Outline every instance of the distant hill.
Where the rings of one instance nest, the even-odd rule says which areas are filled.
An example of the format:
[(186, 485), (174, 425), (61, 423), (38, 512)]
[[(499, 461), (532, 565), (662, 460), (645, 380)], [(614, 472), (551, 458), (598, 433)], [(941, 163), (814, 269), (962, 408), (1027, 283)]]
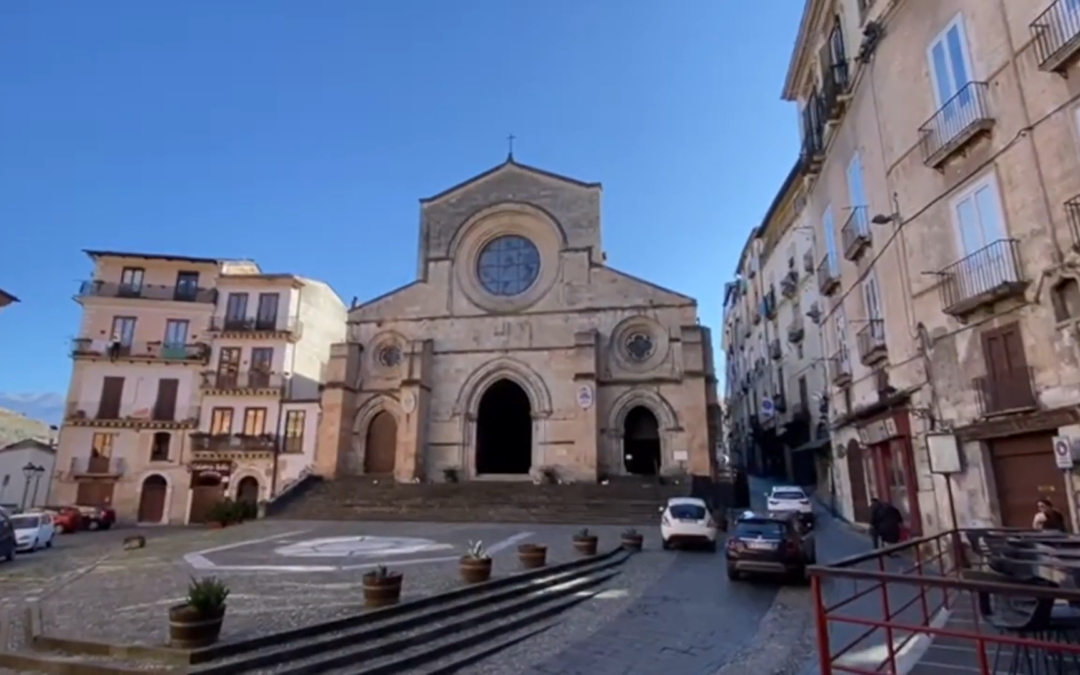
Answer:
[(36, 439), (48, 443), (50, 433), (49, 424), (38, 420), (32, 419), (20, 413), (4, 408), (0, 408), (0, 448), (18, 441), (28, 439)]

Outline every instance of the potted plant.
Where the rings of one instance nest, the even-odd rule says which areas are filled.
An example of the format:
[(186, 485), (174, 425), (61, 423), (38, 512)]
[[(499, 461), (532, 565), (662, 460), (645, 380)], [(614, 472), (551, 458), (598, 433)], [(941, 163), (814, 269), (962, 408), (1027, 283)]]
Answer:
[(574, 535), (573, 540), (573, 546), (578, 553), (585, 556), (591, 556), (596, 555), (598, 544), (598, 537), (590, 532), (586, 527)]
[(635, 552), (640, 552), (643, 548), (643, 535), (633, 528), (628, 528), (621, 533), (621, 545), (624, 550)]
[(527, 543), (519, 545), (518, 550), (519, 560), (523, 568), (528, 569), (540, 568), (546, 566), (546, 559), (547, 547), (542, 545), (531, 543)]
[(469, 584), (484, 582), (490, 580), (492, 568), (492, 560), (488, 552), (483, 547), (481, 541), (469, 543), (468, 551), (460, 560), (460, 574), (463, 581)]
[(225, 527), (233, 522), (233, 508), (229, 500), (223, 500), (214, 504), (211, 508), (208, 515), (208, 525), (213, 528), (221, 528)]
[(169, 625), (170, 645), (175, 648), (192, 649), (204, 647), (215, 643), (220, 636), (229, 590), (227, 586), (215, 577), (206, 577), (199, 579), (193, 577), (189, 585), (185, 603), (169, 608)]
[(375, 608), (398, 604), (400, 598), (403, 575), (401, 572), (392, 572), (382, 565), (378, 565), (375, 569), (363, 575), (362, 584), (365, 606)]
[(446, 483), (452, 483), (454, 484), (459, 483), (459, 471), (457, 467), (443, 467), (443, 473), (444, 479)]

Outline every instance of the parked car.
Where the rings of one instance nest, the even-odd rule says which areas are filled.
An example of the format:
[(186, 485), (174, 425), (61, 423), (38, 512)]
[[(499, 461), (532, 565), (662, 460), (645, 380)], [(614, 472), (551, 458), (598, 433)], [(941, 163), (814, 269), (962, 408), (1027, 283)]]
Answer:
[(15, 532), (10, 520), (6, 515), (0, 514), (0, 557), (9, 562), (13, 561), (16, 555), (17, 545)]
[(774, 486), (765, 496), (767, 500), (767, 507), (769, 512), (782, 513), (786, 512), (797, 513), (803, 522), (813, 525), (814, 521), (813, 507), (810, 498), (801, 487), (791, 486)]
[(31, 552), (52, 547), (55, 533), (52, 514), (43, 512), (29, 513), (12, 516), (9, 520), (14, 530), (18, 552)]
[(725, 550), (728, 579), (735, 580), (754, 575), (790, 576), (802, 581), (806, 580), (806, 568), (816, 563), (816, 552), (811, 531), (795, 512), (760, 514), (747, 511), (737, 520), (733, 531), (729, 535)]
[(716, 551), (717, 525), (705, 501), (695, 497), (675, 497), (668, 500), (667, 506), (661, 507), (661, 525), (662, 547), (666, 550), (681, 544), (691, 544), (704, 545), (708, 550)]
[(81, 523), (84, 528), (91, 531), (98, 530), (107, 530), (111, 528), (117, 518), (114, 510), (107, 507), (85, 506), (76, 506), (81, 516)]
[(53, 521), (54, 529), (57, 534), (69, 534), (78, 531), (82, 526), (82, 518), (78, 508), (69, 506), (45, 506), (35, 511), (51, 514)]

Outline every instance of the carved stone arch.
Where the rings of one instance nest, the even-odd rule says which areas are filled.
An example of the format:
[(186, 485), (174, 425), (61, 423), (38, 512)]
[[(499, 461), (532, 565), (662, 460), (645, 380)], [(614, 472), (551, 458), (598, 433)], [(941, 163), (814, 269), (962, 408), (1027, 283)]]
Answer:
[(631, 389), (620, 396), (614, 401), (609, 411), (608, 429), (619, 438), (622, 437), (627, 414), (636, 407), (643, 407), (650, 411), (656, 418), (660, 426), (661, 433), (677, 431), (681, 430), (678, 416), (673, 407), (665, 398), (658, 393), (647, 389)]
[(493, 360), (476, 369), (467, 379), (460, 390), (455, 406), (455, 413), (468, 417), (476, 417), (481, 398), (489, 386), (500, 379), (508, 379), (521, 387), (529, 397), (533, 415), (537, 417), (549, 417), (552, 410), (551, 394), (542, 377), (526, 363), (509, 357), (502, 357)]
[(393, 419), (399, 435), (404, 426), (404, 417), (399, 400), (395, 396), (388, 394), (380, 394), (373, 397), (360, 406), (354, 417), (352, 428), (351, 456), (348, 469), (354, 473), (363, 473), (367, 451), (368, 431), (371, 424), (380, 413), (388, 413)]
[(504, 213), (512, 213), (529, 216), (545, 222), (555, 230), (561, 243), (565, 245), (567, 241), (567, 236), (564, 228), (557, 218), (545, 209), (529, 203), (510, 200), (506, 200), (495, 204), (483, 207), (473, 212), (459, 225), (451, 239), (448, 249), (448, 258), (456, 258), (458, 250), (469, 233), (475, 226), (490, 217)]

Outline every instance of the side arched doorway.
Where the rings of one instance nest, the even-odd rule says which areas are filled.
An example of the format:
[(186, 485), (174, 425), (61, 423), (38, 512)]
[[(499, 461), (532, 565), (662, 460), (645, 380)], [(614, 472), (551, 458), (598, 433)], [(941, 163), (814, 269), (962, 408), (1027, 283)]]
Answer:
[(377, 413), (369, 423), (365, 438), (364, 469), (365, 474), (392, 474), (395, 468), (397, 448), (397, 424), (392, 414), (384, 410)]
[(258, 502), (260, 490), (258, 480), (251, 476), (247, 476), (240, 480), (236, 489), (236, 501), (247, 504), (256, 505)]
[(637, 406), (629, 411), (624, 419), (623, 438), (624, 464), (626, 470), (629, 474), (652, 476), (658, 474), (661, 466), (661, 443), (658, 420), (650, 410), (642, 406)]
[(528, 474), (532, 467), (532, 418), (531, 403), (527, 393), (519, 384), (507, 379), (499, 379), (484, 392), (479, 403), (476, 426), (475, 471), (477, 475), (490, 474), (503, 475)]
[(225, 499), (225, 485), (221, 475), (213, 472), (200, 472), (192, 475), (189, 518), (189, 523), (206, 523), (211, 511), (217, 503)]
[(160, 523), (164, 521), (165, 509), (168, 487), (167, 481), (161, 475), (156, 474), (146, 477), (142, 485), (138, 510), (138, 523)]

